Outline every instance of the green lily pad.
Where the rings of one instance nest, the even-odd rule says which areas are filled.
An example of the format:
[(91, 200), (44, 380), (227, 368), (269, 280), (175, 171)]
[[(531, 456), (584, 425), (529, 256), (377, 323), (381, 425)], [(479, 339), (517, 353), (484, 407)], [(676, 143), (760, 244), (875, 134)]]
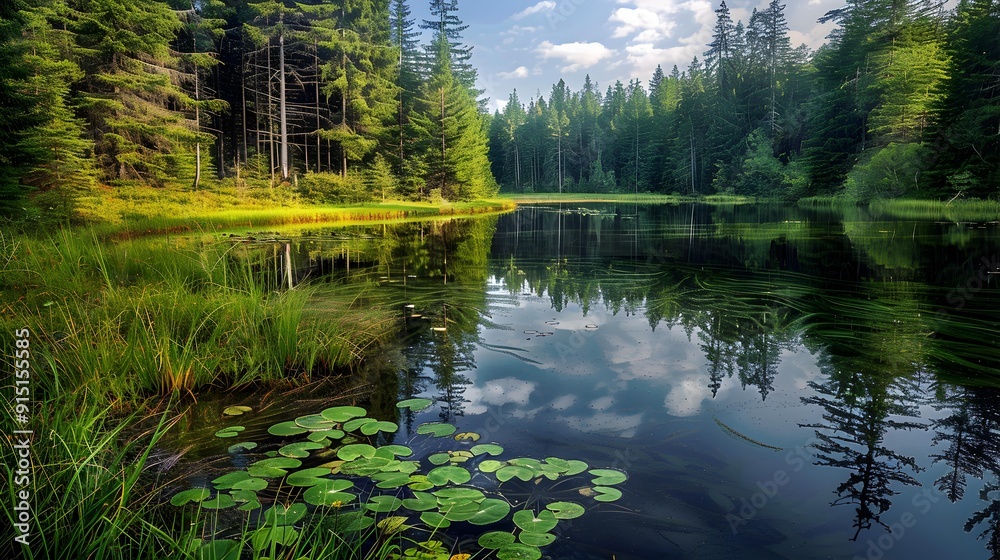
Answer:
[(455, 433), (457, 429), (454, 425), (440, 422), (430, 422), (419, 425), (416, 432), (421, 435), (430, 435), (434, 437), (446, 437)]
[(375, 418), (363, 417), (361, 418), (357, 418), (344, 423), (343, 426), (344, 431), (349, 432), (353, 432), (358, 430), (368, 424), (373, 424), (378, 422)]
[(251, 511), (259, 509), (263, 507), (261, 503), (258, 500), (254, 499), (248, 501), (237, 508), (240, 511)]
[(454, 466), (443, 466), (431, 470), (427, 475), (428, 480), (436, 486), (443, 486), (451, 482), (455, 484), (464, 484), (471, 480), (471, 476), (469, 472), (463, 468)]
[(411, 481), (409, 474), (396, 472), (385, 472), (375, 474), (370, 477), (373, 481), (377, 482), (376, 487), (383, 489), (393, 489), (402, 487), (410, 483)]
[(425, 475), (412, 475), (411, 478), (412, 482), (406, 486), (412, 490), (417, 491), (422, 491), (429, 490), (435, 487), (435, 484), (429, 481)]
[(454, 435), (454, 439), (457, 441), (464, 442), (475, 442), (482, 438), (481, 437), (480, 434), (473, 432), (465, 432)]
[(270, 548), (275, 545), (291, 546), (299, 539), (299, 533), (294, 527), (282, 526), (277, 527), (266, 527), (259, 529), (252, 534), (251, 541), (253, 546), (256, 551), (260, 552)]
[(557, 519), (565, 520), (574, 519), (582, 516), (585, 512), (585, 508), (581, 505), (570, 502), (555, 502), (546, 506), (546, 509), (553, 512)]
[(287, 470), (275, 467), (268, 467), (252, 465), (247, 470), (248, 474), (252, 475), (253, 477), (273, 479), (274, 478), (280, 478), (288, 474)]
[(254, 442), (242, 442), (230, 446), (227, 450), (228, 453), (233, 454), (243, 451), (247, 451), (255, 449), (259, 445)]
[(497, 560), (538, 560), (543, 556), (538, 548), (520, 543), (514, 543), (501, 547), (497, 552)]
[(484, 534), (480, 536), (477, 542), (482, 548), (495, 550), (511, 544), (515, 543), (516, 539), (513, 533), (497, 531), (493, 531)]
[(216, 488), (220, 490), (227, 490), (232, 488), (235, 483), (250, 478), (250, 474), (245, 471), (234, 471), (234, 472), (223, 475), (211, 481)]
[(408, 518), (404, 516), (390, 516), (378, 522), (377, 527), (382, 535), (390, 535), (404, 531), (411, 528), (405, 524)]
[(366, 444), (349, 444), (339, 449), (337, 453), (338, 458), (345, 461), (353, 461), (359, 457), (370, 458), (375, 456), (376, 450), (373, 446)]
[(386, 445), (378, 448), (379, 453), (389, 453), (395, 457), (408, 457), (412, 455), (413, 451), (408, 447), (401, 445)]
[(437, 466), (443, 465), (449, 462), (450, 456), (448, 453), (436, 453), (429, 456), (428, 459), (429, 462)]
[(328, 479), (322, 477), (326, 475), (330, 474), (330, 469), (326, 468), (317, 467), (300, 470), (292, 473), (286, 478), (286, 483), (291, 486), (300, 487), (310, 487), (319, 484)]
[(452, 503), (446, 506), (442, 506), (438, 509), (449, 521), (458, 522), (467, 521), (477, 513), (478, 509), (478, 504), (471, 502), (461, 502), (457, 503)]
[(520, 510), (514, 514), (513, 519), (514, 523), (525, 532), (545, 533), (551, 531), (558, 524), (558, 520), (553, 512), (546, 510), (541, 511), (537, 517), (531, 510)]
[(248, 406), (229, 406), (223, 410), (223, 414), (230, 416), (238, 416), (252, 411), (252, 408)]
[(621, 498), (622, 492), (615, 488), (598, 486), (593, 489), (598, 494), (593, 498), (597, 501), (602, 502), (613, 502)]
[(549, 457), (545, 459), (544, 463), (549, 466), (553, 469), (561, 473), (565, 473), (569, 471), (571, 467), (569, 461), (559, 458), (553, 457)]
[(442, 529), (450, 527), (451, 523), (445, 516), (437, 512), (431, 511), (424, 511), (420, 516), (421, 521), (435, 530)]
[(622, 471), (611, 469), (593, 469), (588, 472), (595, 477), (592, 483), (596, 486), (611, 486), (625, 482), (627, 479), (627, 474)]
[(482, 491), (474, 488), (460, 487), (442, 488), (432, 494), (440, 500), (457, 500), (478, 502), (483, 500), (485, 496)]
[(581, 473), (585, 472), (589, 468), (588, 464), (582, 461), (576, 460), (567, 460), (569, 469), (565, 472), (565, 476), (574, 476)]
[(436, 498), (432, 494), (423, 492), (415, 491), (413, 498), (407, 498), (402, 500), (403, 507), (411, 511), (420, 512), (432, 510), (438, 508), (438, 503)]
[(363, 511), (353, 511), (349, 512), (338, 513), (333, 520), (333, 524), (337, 532), (358, 532), (366, 530), (375, 524), (375, 520), (367, 516)]
[(372, 496), (365, 505), (365, 508), (376, 513), (387, 513), (394, 512), (402, 506), (402, 500), (393, 496)]
[(245, 503), (255, 501), (257, 500), (257, 495), (256, 491), (248, 490), (231, 490), (229, 493), (232, 498), (238, 503)]
[(303, 498), (306, 503), (316, 506), (335, 507), (349, 503), (356, 499), (355, 495), (345, 491), (354, 487), (354, 483), (350, 481), (342, 479), (324, 479), (323, 481), (307, 489), (303, 494)]
[(288, 474), (287, 469), (294, 469), (301, 466), (301, 461), (297, 459), (284, 457), (275, 457), (277, 458), (264, 459), (251, 464), (246, 470), (251, 476), (263, 478), (277, 478)]
[(506, 465), (506, 463), (500, 461), (492, 460), (483, 460), (479, 465), (479, 471), (486, 473), (495, 473)]
[(292, 458), (305, 458), (310, 455), (310, 451), (319, 449), (323, 449), (327, 446), (314, 442), (300, 442), (283, 446), (279, 451), (282, 456)]
[(537, 547), (547, 546), (556, 540), (556, 536), (550, 533), (522, 532), (518, 537), (519, 541), (526, 545)]
[(341, 423), (346, 422), (354, 418), (366, 416), (367, 412), (365, 409), (359, 407), (349, 406), (339, 406), (337, 407), (327, 408), (320, 413), (327, 420)]
[(378, 422), (366, 423), (361, 426), (361, 433), (369, 436), (377, 434), (379, 432), (383, 432), (391, 434), (396, 432), (398, 429), (398, 425), (392, 422), (386, 421), (376, 421)]
[(235, 500), (229, 494), (218, 494), (214, 499), (201, 502), (201, 506), (205, 509), (215, 510), (216, 509), (225, 509), (236, 506)]
[(473, 446), (470, 450), (473, 455), (478, 456), (485, 454), (492, 456), (498, 456), (504, 452), (504, 449), (500, 445), (492, 443), (480, 444)]
[(211, 490), (204, 488), (193, 488), (177, 493), (171, 498), (170, 503), (175, 506), (182, 506), (190, 502), (200, 503), (207, 499), (211, 494)]
[(273, 506), (266, 511), (264, 515), (263, 522), (269, 526), (288, 526), (293, 525), (302, 519), (308, 511), (308, 509), (305, 504), (297, 503), (293, 503), (286, 509), (284, 505), (278, 504)]
[(296, 418), (294, 421), (295, 424), (310, 431), (321, 431), (333, 429), (336, 425), (336, 422), (327, 419), (320, 414), (314, 414)]
[(506, 482), (516, 477), (521, 480), (527, 482), (533, 479), (536, 473), (531, 469), (523, 466), (509, 465), (503, 467), (496, 472), (497, 479), (501, 482)]
[(398, 408), (411, 410), (413, 412), (419, 412), (429, 407), (434, 402), (430, 399), (422, 398), (413, 398), (401, 401), (396, 404)]
[(273, 425), (268, 428), (268, 433), (277, 437), (286, 437), (298, 435), (305, 433), (309, 431), (293, 422), (283, 422)]
[(329, 440), (339, 440), (345, 437), (345, 432), (339, 429), (328, 429), (330, 430), (318, 431), (313, 431), (308, 434), (307, 439), (312, 442), (323, 443)]
[(478, 504), (479, 508), (472, 516), (467, 519), (469, 523), (482, 526), (489, 525), (496, 523), (506, 518), (510, 511), (510, 506), (506, 501), (493, 498), (487, 498)]
[(515, 466), (518, 466), (527, 468), (537, 472), (542, 469), (542, 462), (536, 459), (530, 458), (523, 458), (508, 459), (508, 463)]
[(221, 438), (231, 438), (238, 437), (240, 432), (244, 431), (246, 427), (240, 426), (230, 426), (215, 432), (215, 436)]
[(254, 492), (262, 490), (268, 486), (268, 481), (261, 478), (248, 478), (234, 484), (232, 488), (235, 490), (253, 491)]

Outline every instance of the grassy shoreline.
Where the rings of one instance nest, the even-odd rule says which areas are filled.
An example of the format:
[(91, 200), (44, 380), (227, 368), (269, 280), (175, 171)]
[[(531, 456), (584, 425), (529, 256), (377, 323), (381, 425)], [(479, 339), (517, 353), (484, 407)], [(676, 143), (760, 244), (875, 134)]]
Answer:
[(666, 204), (699, 203), (724, 205), (729, 204), (747, 204), (756, 202), (755, 198), (749, 197), (722, 195), (694, 196), (641, 193), (637, 194), (621, 193), (536, 193), (528, 194), (506, 193), (515, 204), (522, 205), (564, 203), (627, 203), (650, 204)]

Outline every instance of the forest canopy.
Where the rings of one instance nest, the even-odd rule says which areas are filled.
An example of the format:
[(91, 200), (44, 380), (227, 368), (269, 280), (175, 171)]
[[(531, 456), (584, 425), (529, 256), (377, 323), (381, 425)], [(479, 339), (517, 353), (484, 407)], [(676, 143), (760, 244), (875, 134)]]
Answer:
[(0, 159), (0, 207), (10, 212), (30, 198), (39, 206), (65, 209), (94, 186), (142, 185), (196, 190), (218, 181), (283, 185), (319, 202), (352, 203), (380, 198), (470, 200), (504, 192), (648, 192), (704, 195), (718, 193), (779, 198), (840, 195), (858, 201), (898, 197), (998, 197), (1000, 183), (1000, 4), (990, 0), (961, 0), (952, 11), (933, 0), (853, 0), (819, 18), (837, 24), (827, 43), (816, 51), (791, 45), (783, 4), (774, 0), (744, 21), (734, 21), (725, 1), (718, 6), (712, 40), (686, 68), (659, 69), (648, 79), (601, 86), (588, 77), (576, 92), (561, 79), (547, 95), (525, 101), (512, 91), (503, 111), (488, 115), (456, 0), (429, 0), (430, 18), (417, 23), (406, 0), (9, 0), (0, 6)]

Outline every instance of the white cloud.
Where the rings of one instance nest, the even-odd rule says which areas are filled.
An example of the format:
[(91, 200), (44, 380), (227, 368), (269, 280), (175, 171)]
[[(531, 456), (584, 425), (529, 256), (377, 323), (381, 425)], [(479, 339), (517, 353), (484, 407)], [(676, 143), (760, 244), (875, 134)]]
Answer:
[[(609, 19), (618, 24), (613, 33), (613, 38), (628, 38), (629, 44), (625, 50), (631, 78), (649, 79), (658, 64), (668, 69), (675, 65), (684, 69), (695, 56), (701, 58), (710, 41), (717, 16), (712, 2), (705, 0), (617, 0), (617, 4), (629, 6), (616, 9)], [(679, 22), (693, 19), (693, 25), (689, 27), (689, 35), (676, 38)], [(668, 39), (672, 39), (671, 44), (665, 44)]]
[(525, 66), (521, 66), (510, 72), (500, 72), (496, 75), (502, 79), (506, 80), (518, 78), (525, 78), (529, 76), (529, 70)]
[(573, 72), (594, 66), (604, 60), (613, 57), (616, 51), (609, 49), (599, 42), (582, 43), (578, 42), (558, 44), (554, 44), (548, 41), (543, 41), (537, 48), (538, 54), (544, 59), (555, 59), (565, 61), (567, 65), (561, 68), (561, 72)]
[(527, 8), (513, 15), (510, 19), (519, 20), (541, 12), (550, 11), (556, 8), (556, 2), (549, 0), (544, 0), (534, 5)]
[(514, 36), (522, 34), (527, 34), (534, 33), (545, 28), (538, 26), (526, 26), (514, 25), (513, 27), (506, 31), (500, 33), (500, 36)]
[(643, 9), (619, 8), (610, 16), (609, 21), (619, 23), (613, 34), (613, 38), (623, 38), (631, 36), (637, 32), (648, 37), (655, 36), (654, 41), (668, 36), (676, 24), (671, 21), (662, 21), (659, 15), (654, 11)]

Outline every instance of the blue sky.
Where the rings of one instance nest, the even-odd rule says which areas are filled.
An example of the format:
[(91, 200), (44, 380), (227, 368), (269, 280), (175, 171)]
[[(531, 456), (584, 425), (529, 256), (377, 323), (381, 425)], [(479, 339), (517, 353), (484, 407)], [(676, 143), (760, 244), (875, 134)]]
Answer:
[[(502, 107), (515, 87), (523, 103), (541, 93), (547, 98), (553, 84), (562, 77), (573, 90), (579, 90), (587, 73), (600, 84), (602, 90), (616, 81), (637, 78), (648, 81), (658, 63), (668, 72), (675, 63), (683, 71), (695, 55), (701, 59), (711, 36), (720, 0), (510, 0), (497, 2), (490, 0), (459, 0), (459, 15), (469, 27), (465, 33), (466, 43), (474, 46), (473, 63), (479, 70), (479, 85), (491, 99), (490, 110)], [(844, 0), (785, 0), (792, 45), (806, 44), (814, 49), (823, 44), (833, 25), (817, 23), (817, 19), (828, 11), (844, 6)], [(734, 20), (747, 21), (753, 8), (764, 9), (770, 0), (728, 0)], [(413, 15), (419, 20), (429, 16), (427, 0), (411, 0)]]

